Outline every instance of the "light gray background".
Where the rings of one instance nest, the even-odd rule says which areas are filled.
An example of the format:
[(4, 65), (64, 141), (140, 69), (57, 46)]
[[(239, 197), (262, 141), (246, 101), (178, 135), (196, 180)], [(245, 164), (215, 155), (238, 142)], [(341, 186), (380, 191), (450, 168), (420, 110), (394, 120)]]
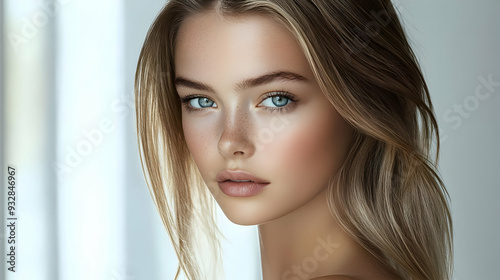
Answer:
[[(434, 0), (414, 1), (402, 1), (402, 12), (407, 29), (414, 43), (414, 48), (419, 58), (430, 89), (443, 139), (440, 167), (442, 176), (451, 196), (455, 238), (455, 279), (500, 279), (500, 210), (500, 86), (494, 87), (488, 98), (479, 101), (475, 96), (476, 88), (481, 85), (480, 77), (487, 79), (490, 75), (495, 83), (500, 83), (500, 18), (500, 1), (493, 0), (471, 1)], [(458, 112), (459, 106), (463, 106), (464, 114)], [(485, 94), (489, 92), (484, 88), (479, 92)]]

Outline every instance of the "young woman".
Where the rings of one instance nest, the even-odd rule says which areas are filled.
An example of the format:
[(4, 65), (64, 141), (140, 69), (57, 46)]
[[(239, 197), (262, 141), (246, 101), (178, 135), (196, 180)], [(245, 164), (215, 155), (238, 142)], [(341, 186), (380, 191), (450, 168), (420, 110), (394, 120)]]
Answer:
[[(452, 263), (452, 225), (445, 188), (436, 170), (439, 151), (439, 133), (427, 87), (391, 1), (258, 0), (171, 0), (159, 14), (149, 31), (139, 58), (136, 76), (137, 128), (143, 166), (154, 201), (171, 238), (179, 260), (178, 276), (181, 271), (190, 279), (208, 279), (202, 272), (202, 256), (195, 248), (207, 239), (215, 256), (219, 256), (218, 233), (213, 217), (214, 200), (232, 222), (242, 225), (258, 225), (260, 242), (263, 279), (450, 279)], [(431, 160), (432, 141), (436, 137), (436, 160)]]

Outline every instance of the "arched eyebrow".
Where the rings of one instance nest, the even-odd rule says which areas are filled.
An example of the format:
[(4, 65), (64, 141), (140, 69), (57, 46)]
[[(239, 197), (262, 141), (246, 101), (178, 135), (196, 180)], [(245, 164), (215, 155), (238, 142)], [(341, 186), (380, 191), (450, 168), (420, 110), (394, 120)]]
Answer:
[[(299, 74), (288, 71), (278, 71), (272, 72), (254, 78), (246, 79), (236, 84), (235, 89), (237, 91), (241, 91), (253, 87), (259, 86), (273, 82), (280, 81), (299, 81), (308, 82), (308, 79), (303, 76)], [(177, 86), (186, 87), (198, 90), (207, 91), (207, 92), (216, 93), (214, 89), (209, 85), (180, 76), (175, 78), (175, 85)]]
[(213, 93), (215, 93), (215, 90), (210, 86), (204, 83), (196, 81), (191, 80), (187, 78), (180, 76), (175, 78), (175, 85), (178, 87), (185, 87), (193, 89), (205, 91)]
[(255, 87), (269, 83), (279, 81), (295, 81), (293, 80), (302, 81), (308, 81), (308, 79), (303, 76), (296, 73), (291, 72), (287, 71), (277, 71), (275, 72), (271, 72), (255, 78), (247, 79), (237, 84), (235, 88), (236, 91), (241, 91), (253, 87)]

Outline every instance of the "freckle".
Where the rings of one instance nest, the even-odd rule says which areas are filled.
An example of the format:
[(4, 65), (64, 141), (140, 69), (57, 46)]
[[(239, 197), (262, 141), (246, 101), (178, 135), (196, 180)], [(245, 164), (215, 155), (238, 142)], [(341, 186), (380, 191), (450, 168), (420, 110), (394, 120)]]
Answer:
[[(248, 116), (248, 112), (244, 112), (242, 113), (237, 113), (235, 114), (239, 114), (234, 121), (235, 121), (237, 126), (236, 126), (233, 131), (232, 129), (229, 135), (234, 138), (236, 135), (245, 135), (245, 132), (247, 132), (252, 129), (254, 125), (251, 121)], [(227, 123), (231, 122), (230, 117), (226, 115), (226, 119), (225, 122)]]

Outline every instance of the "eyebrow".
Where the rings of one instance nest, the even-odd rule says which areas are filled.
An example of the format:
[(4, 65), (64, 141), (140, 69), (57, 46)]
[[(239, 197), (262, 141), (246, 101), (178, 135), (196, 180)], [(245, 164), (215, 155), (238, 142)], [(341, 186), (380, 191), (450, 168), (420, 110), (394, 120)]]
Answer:
[[(287, 71), (274, 71), (254, 78), (246, 79), (238, 83), (235, 87), (236, 91), (241, 91), (253, 87), (255, 87), (273, 82), (280, 81), (302, 81), (306, 82), (309, 80), (303, 76), (296, 73), (291, 72)], [(214, 93), (216, 92), (212, 87), (204, 83), (196, 81), (191, 80), (182, 76), (178, 76), (175, 80), (175, 85), (209, 92)]]

